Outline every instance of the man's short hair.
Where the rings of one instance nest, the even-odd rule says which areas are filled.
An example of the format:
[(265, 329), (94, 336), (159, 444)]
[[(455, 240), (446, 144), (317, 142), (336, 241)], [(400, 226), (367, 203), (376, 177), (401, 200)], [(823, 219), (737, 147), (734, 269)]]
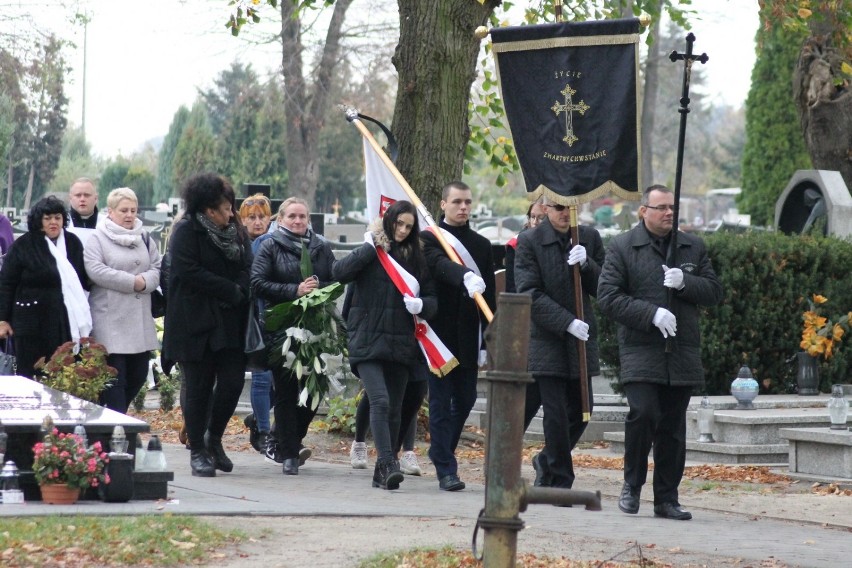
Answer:
[(649, 206), (649, 194), (654, 191), (671, 194), (672, 192), (669, 188), (663, 185), (659, 184), (654, 184), (647, 187), (643, 192), (640, 203), (643, 206)]
[(86, 183), (91, 184), (96, 194), (97, 192), (97, 187), (94, 181), (87, 177), (81, 177), (74, 180), (69, 188), (69, 191), (75, 185), (79, 183)]
[(466, 191), (470, 191), (470, 187), (468, 185), (461, 181), (456, 180), (449, 183), (444, 186), (442, 192), (442, 200), (446, 200), (448, 198), (449, 194), (452, 189), (456, 189)]

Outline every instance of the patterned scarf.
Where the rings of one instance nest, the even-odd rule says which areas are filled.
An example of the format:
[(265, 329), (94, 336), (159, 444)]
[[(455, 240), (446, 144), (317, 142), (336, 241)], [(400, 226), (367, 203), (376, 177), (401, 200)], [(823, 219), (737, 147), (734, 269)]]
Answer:
[(242, 248), (237, 239), (237, 226), (230, 222), (227, 227), (222, 230), (205, 215), (200, 212), (195, 214), (195, 218), (205, 229), (211, 241), (216, 247), (222, 251), (228, 260), (235, 261), (240, 260), (242, 253)]

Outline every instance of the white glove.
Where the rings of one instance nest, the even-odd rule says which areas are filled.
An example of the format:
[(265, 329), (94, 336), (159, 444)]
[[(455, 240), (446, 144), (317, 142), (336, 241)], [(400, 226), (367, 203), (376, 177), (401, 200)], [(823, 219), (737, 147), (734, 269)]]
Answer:
[(568, 325), (567, 332), (579, 339), (586, 342), (589, 338), (589, 325), (585, 322), (579, 319), (575, 319)]
[(478, 366), (480, 367), (484, 366), (487, 362), (487, 351), (484, 349), (479, 351), (478, 362)]
[(681, 290), (684, 286), (684, 279), (682, 270), (678, 268), (669, 268), (665, 265), (661, 265), (664, 271), (664, 286), (670, 288)]
[(468, 272), (464, 274), (463, 283), (470, 297), (473, 298), (478, 293), (483, 294), (486, 288), (484, 280), (473, 272)]
[(587, 261), (587, 256), (586, 249), (580, 244), (576, 245), (570, 250), (567, 262), (570, 265), (580, 264), (581, 268)]
[(653, 319), (653, 325), (659, 328), (664, 338), (672, 337), (676, 335), (677, 324), (675, 315), (665, 308), (659, 307), (657, 310)]
[(423, 307), (423, 303), (422, 299), (405, 294), (403, 299), (406, 309), (410, 314), (414, 315), (418, 314), (422, 311)]

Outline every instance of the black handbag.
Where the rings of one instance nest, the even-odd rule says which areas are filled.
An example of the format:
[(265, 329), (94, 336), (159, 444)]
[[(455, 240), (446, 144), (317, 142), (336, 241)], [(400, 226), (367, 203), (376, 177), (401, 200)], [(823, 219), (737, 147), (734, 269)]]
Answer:
[(151, 294), (151, 309), (152, 317), (155, 318), (164, 317), (166, 310), (166, 302), (165, 297), (159, 288), (156, 288)]
[(261, 322), (258, 316), (257, 302), (253, 297), (249, 303), (249, 310), (244, 342), (244, 351), (247, 356), (247, 360), (246, 369), (250, 371), (262, 371), (268, 369), (266, 349)]
[(14, 350), (13, 343), (11, 338), (6, 338), (3, 343), (2, 350), (0, 353), (0, 375), (7, 376), (17, 375), (17, 368), (16, 357), (14, 354)]

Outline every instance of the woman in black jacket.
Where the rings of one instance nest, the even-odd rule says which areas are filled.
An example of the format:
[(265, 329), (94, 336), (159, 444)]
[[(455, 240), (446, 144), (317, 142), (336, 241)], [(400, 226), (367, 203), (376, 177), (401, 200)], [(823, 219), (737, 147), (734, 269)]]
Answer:
[(68, 215), (64, 204), (57, 198), (52, 196), (39, 200), (28, 213), (28, 231), (14, 242), (4, 260), (0, 280), (0, 339), (14, 336), (18, 374), (31, 378), (34, 373), (34, 364), (41, 357), (49, 358), (59, 346), (72, 339), (76, 341), (91, 334), (92, 322), (89, 307), (84, 291), (88, 286), (83, 257), (83, 245), (77, 236), (67, 231)]
[[(318, 288), (331, 284), (334, 255), (327, 241), (314, 233), (309, 226), (309, 211), (306, 201), (291, 196), (281, 204), (277, 217), (278, 229), (272, 236), (261, 243), (251, 270), (251, 283), (257, 297), (265, 302), (270, 307), (281, 303), (295, 300)], [(275, 432), (278, 441), (276, 454), (266, 457), (283, 462), (282, 473), (286, 475), (298, 475), (298, 469), (312, 453), (301, 445), (316, 412), (310, 396), (303, 407), (299, 403), (299, 381), (292, 370), (279, 366), (273, 370), (275, 398), (274, 404)], [(313, 274), (303, 277), (300, 263), (303, 246), (307, 248), (312, 264)]]
[(163, 357), (179, 363), (187, 386), (183, 410), (191, 456), (192, 475), (213, 478), (216, 468), (229, 473), (234, 467), (222, 448), (221, 438), (238, 402), (244, 383), (245, 361), (243, 346), (250, 293), (249, 273), (252, 259), (249, 238), (233, 214), (234, 191), (229, 182), (217, 174), (207, 173), (194, 176), (185, 181), (182, 193), (186, 208), (184, 217), (173, 226), (169, 243), (170, 265), (166, 322), (163, 341)]
[[(422, 355), (415, 337), (415, 315), (428, 320), (437, 310), (437, 296), (420, 246), (418, 221), (415, 207), (409, 201), (398, 201), (388, 208), (379, 226), (374, 225), (365, 237), (366, 243), (334, 265), (334, 278), (342, 283), (352, 282), (351, 301), (346, 317), (349, 336), (349, 360), (354, 373), (361, 378), (370, 400), (370, 423), (378, 454), (372, 485), (386, 489), (397, 489), (404, 478), (393, 448), (398, 437), (402, 397), (413, 365), (422, 364)], [(419, 294), (403, 295), (394, 284), (380, 261), (379, 255), (386, 254), (419, 283)]]

